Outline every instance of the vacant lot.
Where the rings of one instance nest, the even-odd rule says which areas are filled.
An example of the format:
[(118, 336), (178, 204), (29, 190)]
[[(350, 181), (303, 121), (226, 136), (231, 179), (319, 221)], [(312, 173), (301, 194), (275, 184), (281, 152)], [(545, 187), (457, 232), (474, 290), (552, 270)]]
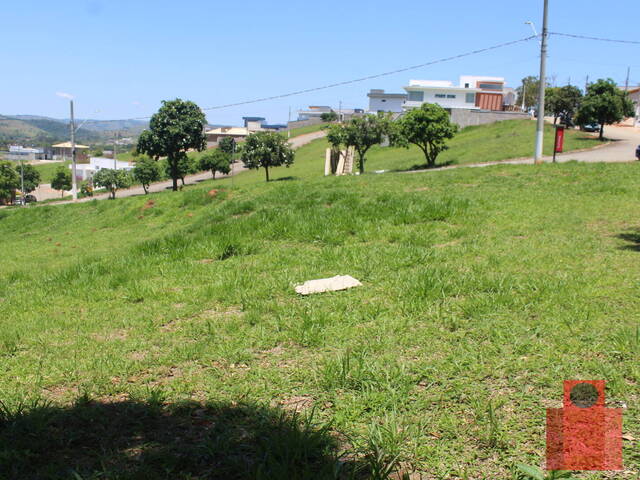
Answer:
[[(542, 464), (544, 455), (545, 407), (560, 405), (563, 379), (607, 379), (609, 400), (625, 403), (625, 460), (628, 471), (640, 470), (638, 396), (640, 345), (638, 284), (640, 277), (640, 218), (638, 212), (640, 176), (637, 165), (561, 165), (493, 167), (413, 175), (395, 174), (262, 182), (262, 171), (214, 182), (180, 192), (88, 204), (0, 211), (0, 353), (1, 359), (0, 470), (18, 478), (114, 478), (333, 478), (357, 470), (359, 476), (385, 478), (385, 469), (421, 473), (426, 478), (513, 478), (513, 463)], [(293, 292), (295, 283), (336, 274), (350, 274), (364, 282), (360, 289), (303, 298)], [(288, 171), (294, 178), (312, 169), (302, 162)]]

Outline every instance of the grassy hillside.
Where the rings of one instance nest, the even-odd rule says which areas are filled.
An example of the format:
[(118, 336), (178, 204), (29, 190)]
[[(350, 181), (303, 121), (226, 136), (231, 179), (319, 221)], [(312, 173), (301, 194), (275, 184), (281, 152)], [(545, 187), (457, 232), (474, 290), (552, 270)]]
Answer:
[(50, 184), (56, 170), (61, 166), (67, 166), (72, 162), (68, 161), (66, 162), (51, 162), (49, 163), (36, 165), (35, 167), (40, 173), (41, 179), (40, 183), (45, 184)]
[[(441, 154), (438, 159), (438, 164), (462, 164), (491, 162), (523, 157), (533, 157), (534, 151), (534, 142), (536, 126), (535, 122), (528, 120), (511, 120), (485, 125), (473, 126), (463, 129), (448, 143), (449, 149)], [(371, 169), (389, 169), (400, 170), (423, 166), (425, 162), (423, 153), (416, 147), (412, 147), (408, 150), (403, 151), (379, 149), (373, 150), (369, 158)], [(567, 130), (565, 137), (565, 151), (588, 148), (601, 144), (596, 137), (577, 130)], [(544, 155), (553, 155), (554, 129), (552, 125), (545, 124)]]
[[(0, 354), (4, 364), (0, 380), (0, 469), (12, 478), (107, 478), (335, 478), (360, 468), (357, 478), (384, 478), (377, 468), (423, 473), (426, 478), (515, 478), (513, 463), (543, 463), (545, 407), (560, 405), (563, 379), (607, 379), (609, 401), (626, 403), (624, 432), (638, 439), (640, 416), (637, 409), (640, 356), (637, 283), (640, 277), (637, 193), (640, 187), (637, 165), (576, 164), (492, 167), (410, 175), (393, 174), (295, 180), (306, 175), (302, 163), (276, 176), (295, 179), (263, 183), (259, 171), (221, 182), (208, 182), (181, 192), (85, 204), (0, 211)], [(305, 280), (347, 273), (363, 281), (358, 289), (303, 298), (294, 293), (293, 286)], [(638, 472), (640, 462), (631, 442), (625, 441), (625, 469)], [(606, 479), (598, 473), (577, 476), (584, 479)], [(317, 141), (305, 149), (322, 149)]]

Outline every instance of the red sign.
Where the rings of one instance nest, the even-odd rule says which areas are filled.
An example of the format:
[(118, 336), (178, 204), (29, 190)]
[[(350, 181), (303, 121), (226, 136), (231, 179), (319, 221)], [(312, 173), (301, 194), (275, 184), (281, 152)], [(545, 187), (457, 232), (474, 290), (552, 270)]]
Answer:
[(557, 126), (556, 129), (555, 148), (555, 152), (560, 153), (564, 152), (563, 151), (564, 137), (564, 132), (565, 128), (562, 126)]
[(591, 471), (622, 470), (622, 410), (605, 407), (605, 381), (564, 381), (564, 408), (547, 410), (547, 470), (582, 470)]

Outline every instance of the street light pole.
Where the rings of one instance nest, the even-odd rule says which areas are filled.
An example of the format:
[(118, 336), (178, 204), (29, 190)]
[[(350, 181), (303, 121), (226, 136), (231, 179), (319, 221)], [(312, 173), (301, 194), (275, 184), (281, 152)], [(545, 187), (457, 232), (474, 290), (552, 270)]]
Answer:
[(547, 43), (548, 37), (548, 0), (544, 0), (543, 28), (542, 33), (539, 84), (537, 122), (534, 163), (538, 164), (542, 162), (543, 148), (544, 130), (545, 97), (546, 75)]
[(74, 107), (73, 98), (70, 101), (70, 126), (71, 142), (72, 164), (72, 197), (74, 201), (77, 200), (77, 189), (76, 166), (76, 155), (75, 132), (74, 111)]

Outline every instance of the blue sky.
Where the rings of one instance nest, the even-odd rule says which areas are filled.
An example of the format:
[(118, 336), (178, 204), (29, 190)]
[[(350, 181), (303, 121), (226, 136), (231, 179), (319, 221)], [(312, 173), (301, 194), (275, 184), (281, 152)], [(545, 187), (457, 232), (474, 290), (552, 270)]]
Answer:
[[(156, 111), (162, 99), (180, 98), (193, 100), (203, 108), (289, 92), (397, 69), (527, 36), (532, 32), (524, 22), (531, 19), (541, 29), (543, 0), (507, 0), (445, 2), (428, 0), (400, 4), (375, 0), (273, 1), (165, 0), (66, 0), (60, 1), (4, 0), (0, 38), (3, 71), (0, 105), (1, 114), (34, 114), (66, 118), (69, 105), (55, 92), (69, 92), (76, 98), (76, 115), (83, 118), (117, 119), (148, 116)], [(243, 115), (266, 116), (270, 122), (286, 122), (290, 106), (294, 111), (309, 104), (367, 107), (366, 93), (373, 87), (400, 92), (410, 79), (456, 80), (460, 74), (503, 76), (515, 87), (523, 76), (538, 74), (538, 44), (534, 41), (499, 50), (379, 79), (279, 100), (207, 112), (209, 123), (239, 124)], [(640, 84), (640, 46), (615, 44), (551, 37), (548, 74), (559, 84), (573, 83), (583, 86), (586, 78), (611, 77), (622, 83), (630, 65), (632, 83)], [(550, 30), (640, 41), (640, 1), (622, 0), (610, 7), (597, 0), (581, 1), (551, 0)]]

